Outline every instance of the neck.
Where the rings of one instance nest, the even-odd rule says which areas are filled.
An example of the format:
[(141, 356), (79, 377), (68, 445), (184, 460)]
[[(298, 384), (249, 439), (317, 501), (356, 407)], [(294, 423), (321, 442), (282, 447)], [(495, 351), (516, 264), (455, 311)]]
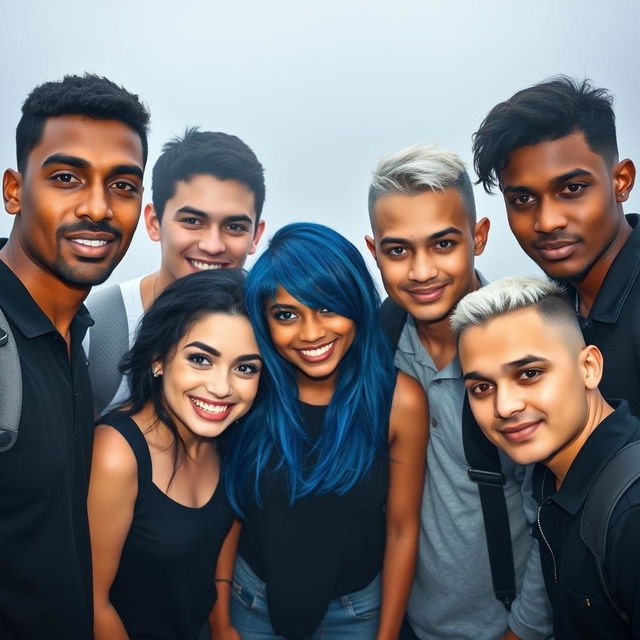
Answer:
[(28, 291), (35, 302), (70, 345), (70, 326), (80, 306), (90, 290), (90, 286), (80, 287), (69, 285), (31, 260), (17, 242), (10, 237), (6, 244), (0, 251), (0, 258), (12, 271)]
[(578, 434), (559, 451), (554, 454), (551, 458), (544, 463), (553, 474), (556, 480), (556, 487), (560, 488), (572, 464), (589, 437), (605, 418), (609, 416), (614, 410), (604, 399), (597, 389), (589, 392), (587, 400), (587, 408), (588, 412), (587, 419), (583, 428)]
[(451, 362), (456, 355), (457, 351), (456, 340), (450, 325), (450, 317), (449, 316), (437, 322), (426, 322), (415, 320), (420, 341), (431, 357), (437, 368), (441, 369)]
[(323, 406), (328, 405), (331, 401), (335, 388), (335, 383), (336, 371), (326, 378), (312, 378), (307, 376), (298, 370), (296, 376), (299, 400), (308, 404)]
[(585, 317), (589, 314), (595, 300), (611, 265), (633, 232), (633, 228), (629, 224), (620, 208), (618, 213), (620, 220), (616, 234), (601, 256), (596, 261), (586, 274), (579, 279), (571, 282), (578, 293), (579, 301), (579, 313)]

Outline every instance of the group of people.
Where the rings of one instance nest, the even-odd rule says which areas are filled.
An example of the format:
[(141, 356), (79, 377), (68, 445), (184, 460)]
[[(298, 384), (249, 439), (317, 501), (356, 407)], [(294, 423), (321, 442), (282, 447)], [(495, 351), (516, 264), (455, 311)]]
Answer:
[(382, 303), (359, 250), (333, 229), (314, 223), (292, 223), (276, 231), (248, 274), (241, 268), (264, 234), (265, 175), (256, 154), (237, 136), (191, 129), (166, 144), (152, 171), (152, 201), (143, 208), (147, 233), (161, 245), (161, 266), (150, 274), (88, 294), (108, 277), (129, 246), (142, 208), (149, 114), (138, 97), (105, 78), (87, 74), (38, 85), (26, 99), (16, 133), (17, 169), (3, 173), (4, 207), (14, 218), (10, 237), (0, 245), (0, 637), (10, 639), (343, 640), (542, 640), (546, 638), (640, 638), (640, 483), (640, 292), (639, 216), (622, 212), (636, 178), (633, 162), (618, 157), (612, 98), (605, 90), (563, 76), (525, 89), (493, 108), (473, 136), (474, 170), (486, 190), (502, 192), (510, 228), (525, 252), (549, 279), (510, 277), (490, 284), (473, 266), (489, 240), (489, 219), (477, 217), (471, 179), (457, 154), (418, 144), (382, 159), (373, 172), (368, 199), (371, 234), (365, 238), (389, 297)]

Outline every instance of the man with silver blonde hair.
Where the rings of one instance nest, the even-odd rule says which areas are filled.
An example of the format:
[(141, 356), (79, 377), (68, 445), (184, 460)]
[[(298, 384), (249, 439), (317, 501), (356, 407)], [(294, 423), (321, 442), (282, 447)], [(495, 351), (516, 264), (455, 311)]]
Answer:
[(631, 415), (627, 400), (605, 401), (598, 387), (603, 373), (603, 357), (596, 345), (585, 345), (574, 310), (557, 284), (534, 278), (506, 278), (463, 297), (452, 318), (464, 380), (471, 408), (484, 435), (519, 465), (536, 465), (533, 475), (533, 492), (538, 504), (534, 535), (537, 539), (547, 591), (553, 607), (555, 640), (615, 638), (621, 640), (640, 637), (640, 550), (637, 544), (640, 528), (640, 420)]
[[(395, 349), (395, 365), (421, 382), (429, 398), (430, 431), (417, 567), (402, 635), (402, 640), (489, 639), (543, 640), (551, 633), (551, 623), (537, 549), (528, 533), (536, 513), (524, 468), (514, 464), (483, 439), (464, 401), (464, 389), (450, 317), (461, 297), (485, 284), (474, 268), (474, 258), (484, 251), (490, 223), (485, 217), (477, 221), (471, 182), (460, 157), (432, 146), (416, 145), (384, 158), (376, 168), (369, 191), (369, 210), (373, 236), (365, 238), (379, 268), (389, 297), (383, 306), (382, 323)], [(491, 461), (491, 469), (474, 464), (478, 456)], [(481, 484), (486, 476), (495, 480), (493, 487)], [(471, 478), (468, 469), (483, 470)]]

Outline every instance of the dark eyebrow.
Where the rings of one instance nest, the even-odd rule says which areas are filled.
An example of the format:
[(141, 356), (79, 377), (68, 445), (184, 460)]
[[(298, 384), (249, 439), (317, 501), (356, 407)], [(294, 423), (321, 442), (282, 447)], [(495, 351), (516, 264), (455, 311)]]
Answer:
[[(577, 177), (592, 177), (593, 174), (587, 170), (581, 168), (577, 168), (573, 170), (555, 177), (550, 180), (550, 184), (557, 186)], [(502, 189), (503, 193), (507, 192), (518, 193), (529, 193), (533, 190), (527, 186), (509, 185), (505, 185)]]
[(296, 307), (293, 305), (279, 304), (281, 303), (274, 302), (269, 308), (269, 310), (277, 309), (280, 310), (296, 310)]
[(243, 362), (247, 361), (258, 360), (261, 362), (263, 361), (261, 356), (259, 355), (261, 354), (245, 354), (247, 355), (242, 355), (237, 358), (238, 363), (239, 362)]
[[(80, 169), (88, 169), (92, 165), (85, 159), (75, 156), (64, 154), (52, 154), (45, 159), (42, 164), (42, 168), (54, 164), (62, 164)], [(143, 180), (143, 169), (137, 165), (122, 164), (112, 167), (109, 171), (109, 176), (126, 174), (133, 175)]]
[[(542, 363), (546, 364), (550, 362), (545, 358), (533, 355), (528, 355), (523, 358), (507, 363), (501, 366), (501, 370), (507, 372), (535, 363)], [(492, 379), (474, 370), (463, 375), (463, 380), (465, 381), (469, 379), (489, 381), (492, 381)]]
[(185, 345), (185, 348), (190, 347), (196, 347), (216, 357), (220, 357), (221, 353), (214, 348), (206, 344), (199, 341), (195, 341)]
[(250, 225), (253, 224), (253, 219), (249, 215), (245, 214), (238, 214), (234, 215), (230, 215), (224, 218), (223, 221), (225, 223), (242, 222), (246, 223)]
[(90, 168), (90, 163), (84, 159), (79, 157), (57, 153), (49, 156), (44, 160), (41, 166), (43, 168), (52, 164), (63, 164), (82, 169)]
[(180, 213), (184, 213), (192, 215), (197, 217), (202, 218), (208, 219), (208, 215), (204, 212), (198, 209), (188, 206), (184, 206), (176, 211), (176, 214)]
[[(427, 240), (436, 240), (450, 234), (458, 235), (462, 235), (462, 232), (455, 227), (451, 226), (439, 231), (434, 233), (428, 236)], [(406, 238), (390, 237), (385, 237), (380, 240), (380, 246), (391, 244), (407, 244), (410, 242)]]

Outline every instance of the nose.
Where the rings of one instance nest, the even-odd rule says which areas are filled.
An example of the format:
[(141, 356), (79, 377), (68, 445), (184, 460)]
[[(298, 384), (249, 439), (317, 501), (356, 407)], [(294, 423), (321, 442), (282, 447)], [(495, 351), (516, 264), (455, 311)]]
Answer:
[(506, 419), (513, 416), (522, 411), (525, 407), (525, 403), (521, 395), (518, 391), (518, 388), (510, 385), (502, 385), (497, 387), (495, 397), (494, 413), (497, 418)]
[(203, 232), (198, 244), (198, 248), (202, 251), (211, 255), (219, 254), (225, 252), (225, 245), (221, 237), (219, 229), (214, 226), (212, 226)]
[(436, 264), (426, 251), (419, 251), (415, 253), (411, 262), (408, 276), (410, 280), (420, 282), (425, 282), (434, 278), (437, 276), (438, 270)]
[(87, 197), (76, 207), (76, 213), (77, 217), (87, 217), (96, 222), (113, 217), (113, 213), (110, 207), (107, 194), (107, 188), (103, 185), (101, 181), (96, 180), (85, 193)]
[(205, 386), (207, 391), (218, 398), (224, 398), (231, 395), (231, 384), (229, 372), (226, 368), (214, 366), (211, 370)]
[(558, 229), (566, 228), (567, 220), (563, 211), (564, 203), (546, 199), (541, 202), (534, 219), (534, 230), (539, 233), (550, 233)]
[(318, 312), (313, 314), (309, 314), (304, 317), (300, 327), (299, 337), (301, 341), (312, 343), (316, 342), (321, 339), (327, 334)]

